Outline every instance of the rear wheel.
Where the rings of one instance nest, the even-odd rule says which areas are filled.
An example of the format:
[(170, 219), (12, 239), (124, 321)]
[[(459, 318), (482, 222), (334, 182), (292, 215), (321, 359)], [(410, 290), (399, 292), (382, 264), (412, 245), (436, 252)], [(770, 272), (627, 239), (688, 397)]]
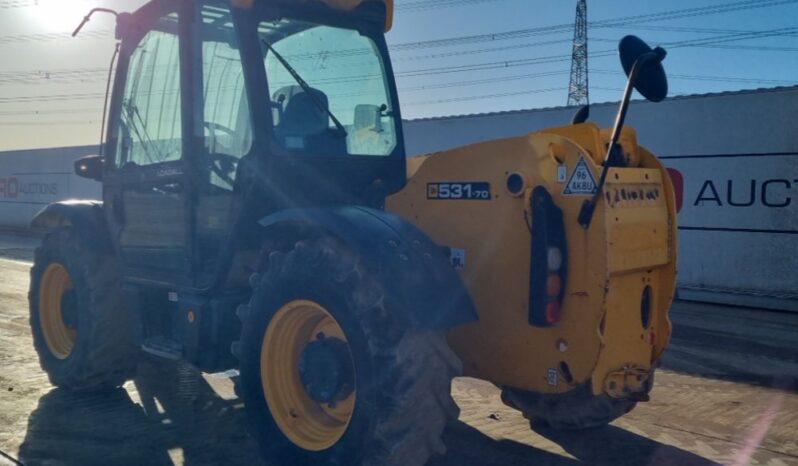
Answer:
[(419, 466), (425, 464), (431, 455), (446, 451), (440, 437), (447, 422), (457, 417), (459, 411), (450, 394), (452, 378), (460, 371), (460, 362), (447, 346), (442, 332), (413, 329), (393, 318), (399, 310), (389, 310), (391, 305), (386, 286), (372, 279), (357, 257), (333, 240), (324, 238), (300, 243), (289, 253), (271, 253), (263, 273), (253, 277), (253, 295), (250, 303), (238, 309), (243, 322), (242, 341), (233, 346), (241, 361), (240, 387), (254, 434), (267, 460), (279, 465), (302, 465), (317, 464), (348, 465)]
[(42, 367), (48, 375), (52, 384), (72, 390), (85, 391), (119, 386), (134, 374), (135, 366), (131, 321), (120, 296), (118, 267), (115, 259), (111, 254), (83, 248), (71, 229), (62, 228), (46, 236), (41, 247), (36, 250), (34, 264), (31, 270), (31, 286), (29, 294), (30, 320), (34, 344)]

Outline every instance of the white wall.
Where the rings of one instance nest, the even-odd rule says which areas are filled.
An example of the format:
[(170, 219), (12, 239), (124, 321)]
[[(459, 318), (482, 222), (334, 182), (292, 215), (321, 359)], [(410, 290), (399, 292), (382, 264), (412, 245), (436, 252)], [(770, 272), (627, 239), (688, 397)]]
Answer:
[[(668, 166), (683, 176), (683, 206), (679, 214), (680, 236), (679, 277), (680, 297), (798, 311), (798, 87), (675, 98), (658, 104), (637, 101), (631, 105), (627, 122), (637, 129), (640, 142), (660, 156)], [(536, 129), (567, 124), (575, 110), (572, 107), (411, 121), (404, 126), (408, 154), (421, 154), (494, 138), (521, 135)], [(590, 119), (604, 126), (612, 125), (618, 104), (600, 104), (592, 106)]]
[[(736, 304), (798, 310), (798, 122), (798, 87), (671, 99), (659, 104), (634, 102), (627, 121), (638, 129), (640, 142), (662, 157), (665, 163), (683, 175), (683, 207), (680, 212), (679, 292), (682, 297)], [(0, 226), (24, 227), (46, 203), (67, 198), (100, 198), (100, 184), (74, 176), (72, 162), (80, 156), (96, 153), (95, 146), (0, 153)], [(404, 124), (408, 154), (415, 155), (494, 138), (520, 135), (537, 129), (569, 123), (575, 108), (556, 108), (539, 110), (409, 121)], [(591, 119), (606, 127), (613, 122), (617, 104), (593, 105)]]
[(67, 198), (96, 199), (101, 198), (101, 185), (97, 182), (77, 177), (73, 170), (73, 161), (81, 156), (98, 153), (95, 146), (51, 149), (17, 151), (0, 153), (0, 226), (25, 228), (36, 213), (49, 203)]

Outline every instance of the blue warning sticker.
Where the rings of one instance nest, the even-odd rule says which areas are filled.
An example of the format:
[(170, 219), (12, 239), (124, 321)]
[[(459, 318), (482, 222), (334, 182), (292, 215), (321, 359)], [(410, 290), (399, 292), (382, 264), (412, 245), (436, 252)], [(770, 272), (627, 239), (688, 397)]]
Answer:
[(564, 195), (594, 195), (597, 189), (597, 184), (594, 177), (583, 156), (580, 157), (567, 183), (563, 192)]

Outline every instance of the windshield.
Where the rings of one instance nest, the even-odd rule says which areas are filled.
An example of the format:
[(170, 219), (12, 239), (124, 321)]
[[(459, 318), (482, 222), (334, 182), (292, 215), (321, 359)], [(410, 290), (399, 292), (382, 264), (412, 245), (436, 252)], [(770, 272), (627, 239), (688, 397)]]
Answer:
[(372, 39), (355, 30), (322, 25), (293, 19), (282, 19), (277, 21), (262, 22), (259, 27), (265, 59), (265, 65), (273, 116), (275, 140), (284, 148), (293, 152), (310, 154), (388, 156), (396, 146), (396, 127), (390, 94), (379, 49)]

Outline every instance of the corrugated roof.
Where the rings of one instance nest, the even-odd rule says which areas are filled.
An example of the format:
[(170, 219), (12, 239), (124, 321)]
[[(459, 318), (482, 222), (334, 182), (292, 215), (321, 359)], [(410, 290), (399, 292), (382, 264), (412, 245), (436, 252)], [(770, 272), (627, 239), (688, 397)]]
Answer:
[[(553, 111), (579, 108), (572, 106), (558, 106), (554, 107), (547, 107), (528, 109), (523, 109), (494, 112), (464, 114), (410, 119), (404, 121), (408, 122), (429, 121), (462, 118), (484, 117), (504, 115), (513, 115), (546, 111)], [(711, 93), (693, 94), (679, 95), (667, 98), (665, 101), (685, 100), (692, 99), (751, 94), (761, 93), (780, 92), (798, 91), (798, 84), (791, 86), (782, 86), (767, 88), (745, 89), (733, 91), (726, 91)], [(617, 105), (619, 101), (591, 103), (591, 107)], [(648, 102), (643, 99), (636, 99), (631, 103), (643, 103)]]

